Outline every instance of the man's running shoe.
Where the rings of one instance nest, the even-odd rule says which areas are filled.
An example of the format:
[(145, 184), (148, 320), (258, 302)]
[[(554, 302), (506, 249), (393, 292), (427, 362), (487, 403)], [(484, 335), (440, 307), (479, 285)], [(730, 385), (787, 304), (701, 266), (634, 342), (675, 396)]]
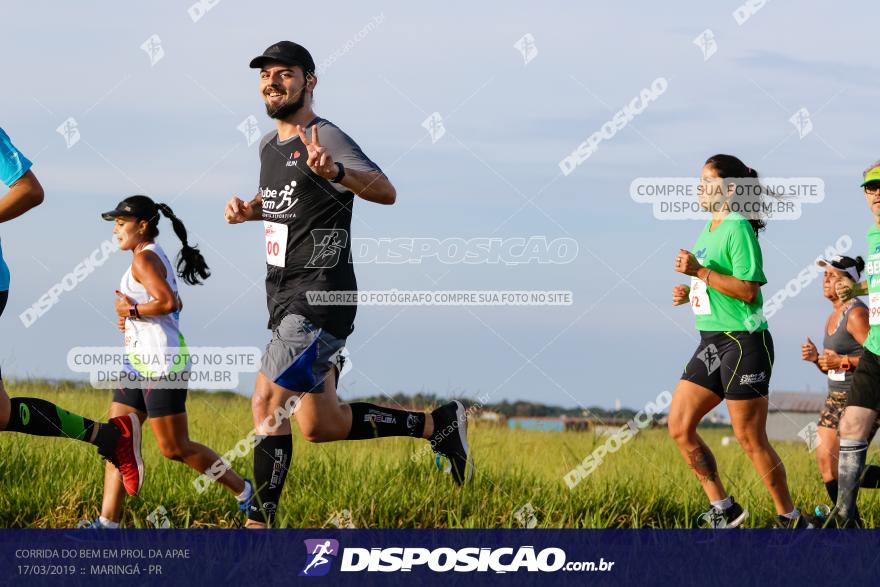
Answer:
[(742, 525), (748, 516), (748, 511), (735, 501), (734, 500), (732, 504), (729, 508), (722, 510), (713, 506), (706, 512), (699, 516), (697, 522), (699, 527), (714, 529), (721, 529), (736, 528)]
[(115, 428), (115, 443), (98, 444), (98, 450), (99, 454), (113, 464), (120, 472), (126, 492), (131, 496), (137, 495), (144, 482), (144, 467), (141, 452), (141, 426), (138, 418), (135, 414), (131, 413), (124, 416), (113, 418), (107, 424)]
[(460, 485), (473, 478), (473, 463), (469, 456), (469, 450), (467, 434), (467, 415), (463, 404), (457, 400), (435, 409), (431, 414), (434, 424), (434, 433), (430, 443), (434, 451), (447, 459), (447, 471), (451, 473), (455, 482)]

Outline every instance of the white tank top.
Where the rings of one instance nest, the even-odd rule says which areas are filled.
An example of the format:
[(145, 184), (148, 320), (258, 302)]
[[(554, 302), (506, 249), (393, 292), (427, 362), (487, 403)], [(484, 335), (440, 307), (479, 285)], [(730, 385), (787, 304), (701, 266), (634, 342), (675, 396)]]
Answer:
[[(182, 372), (189, 368), (189, 355), (184, 338), (179, 328), (179, 310), (160, 316), (148, 316), (137, 319), (132, 318), (126, 319), (124, 344), (129, 363), (126, 367), (145, 376), (153, 377)], [(140, 305), (155, 300), (140, 282), (136, 281), (130, 266), (123, 276), (120, 285), (120, 291)], [(151, 243), (142, 249), (153, 251), (160, 259), (166, 270), (166, 281), (177, 299), (178, 288), (174, 269), (161, 247), (155, 243)]]

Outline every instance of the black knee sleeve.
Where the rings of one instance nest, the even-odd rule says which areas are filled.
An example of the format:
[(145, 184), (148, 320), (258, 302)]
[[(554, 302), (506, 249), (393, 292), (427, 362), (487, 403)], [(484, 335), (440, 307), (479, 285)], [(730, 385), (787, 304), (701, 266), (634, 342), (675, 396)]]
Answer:
[(369, 439), (381, 437), (405, 436), (421, 438), (424, 431), (426, 417), (424, 413), (399, 410), (377, 406), (370, 403), (356, 402), (349, 404), (352, 414), (352, 425), (347, 440), (354, 440)]
[(248, 516), (250, 520), (267, 524), (271, 524), (274, 519), (292, 457), (292, 435), (288, 435), (262, 437), (261, 441), (256, 445), (254, 455), (254, 465), (255, 497), (249, 509)]
[(53, 436), (58, 434), (51, 434), (52, 429), (60, 429), (60, 422), (57, 417), (55, 408), (51, 404), (47, 406), (40, 400), (12, 397), (10, 401), (10, 416), (6, 431), (17, 432), (43, 436)]

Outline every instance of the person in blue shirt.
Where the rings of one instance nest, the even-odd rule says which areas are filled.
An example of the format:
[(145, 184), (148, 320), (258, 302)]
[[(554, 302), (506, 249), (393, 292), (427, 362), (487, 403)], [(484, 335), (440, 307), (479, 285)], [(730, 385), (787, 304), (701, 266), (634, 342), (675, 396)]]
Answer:
[[(44, 399), (24, 397), (8, 397), (0, 377), (0, 431), (17, 432), (36, 436), (59, 437), (75, 439), (96, 445), (100, 454), (115, 465), (123, 476), (127, 491), (134, 496), (143, 484), (143, 464), (140, 452), (140, 423), (136, 417), (125, 417), (115, 418), (106, 423), (95, 422), (67, 411)], [(0, 181), (9, 189), (0, 199), (0, 223), (15, 219), (43, 202), (44, 190), (31, 168), (33, 163), (16, 148), (4, 130), (0, 127)], [(5, 308), (8, 300), (10, 284), (10, 270), (2, 256), (2, 245), (0, 245), (0, 316)]]

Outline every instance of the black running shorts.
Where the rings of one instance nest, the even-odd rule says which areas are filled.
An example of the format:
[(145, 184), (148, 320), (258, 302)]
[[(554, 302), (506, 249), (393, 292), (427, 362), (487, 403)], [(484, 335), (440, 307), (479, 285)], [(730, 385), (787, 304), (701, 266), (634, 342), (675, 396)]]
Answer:
[(744, 331), (712, 332), (702, 331), (699, 346), (685, 368), (681, 379), (695, 383), (710, 390), (723, 399), (753, 399), (767, 396), (774, 358), (773, 340), (768, 330), (751, 333)]
[(852, 388), (848, 394), (847, 405), (863, 407), (880, 412), (880, 358), (866, 348), (857, 366), (853, 376)]
[(113, 402), (120, 403), (145, 413), (151, 418), (182, 414), (186, 412), (187, 389), (170, 389), (160, 388), (152, 389), (118, 388), (113, 393)]

